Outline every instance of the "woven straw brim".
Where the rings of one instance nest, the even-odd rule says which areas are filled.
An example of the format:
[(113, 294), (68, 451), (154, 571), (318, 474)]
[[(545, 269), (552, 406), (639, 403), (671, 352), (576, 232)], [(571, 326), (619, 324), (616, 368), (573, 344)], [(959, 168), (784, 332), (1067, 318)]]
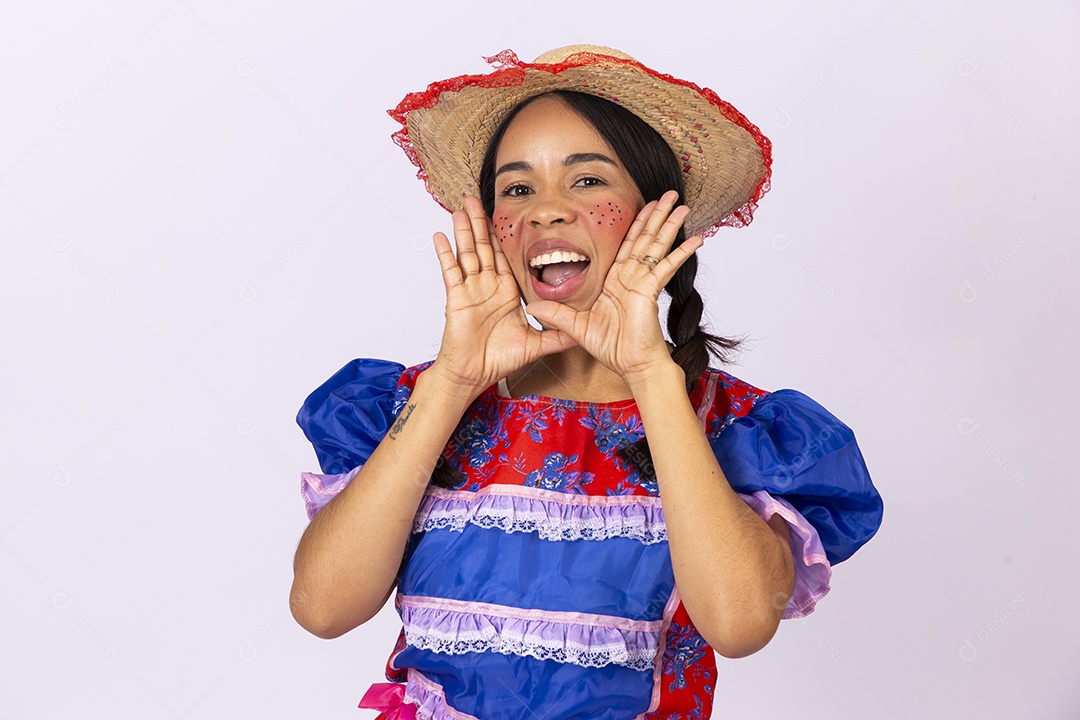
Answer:
[(588, 64), (574, 66), (522, 64), (509, 82), (493, 87), (479, 80), (490, 76), (476, 76), (477, 84), (465, 83), (461, 89), (439, 92), (432, 107), (413, 107), (406, 112), (407, 140), (415, 151), (430, 193), (448, 210), (462, 209), (464, 195), (478, 193), (480, 167), (490, 138), (505, 113), (522, 100), (558, 88), (601, 96), (626, 107), (653, 127), (667, 141), (683, 170), (686, 195), (683, 200), (692, 210), (684, 226), (688, 235), (713, 233), (720, 225), (742, 225), (748, 223), (754, 206), (767, 187), (771, 158), (769, 142), (733, 107), (706, 97), (698, 87), (666, 76), (658, 77), (636, 62), (587, 53), (568, 57), (569, 62), (588, 56)]

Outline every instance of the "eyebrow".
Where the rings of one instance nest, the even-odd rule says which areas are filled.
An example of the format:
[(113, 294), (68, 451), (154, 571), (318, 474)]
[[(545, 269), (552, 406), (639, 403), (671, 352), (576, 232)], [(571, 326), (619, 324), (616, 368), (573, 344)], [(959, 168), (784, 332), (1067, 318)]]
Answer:
[[(596, 161), (606, 163), (616, 167), (616, 163), (609, 157), (600, 153), (576, 153), (567, 156), (563, 162), (564, 166)], [(496, 177), (505, 172), (518, 171), (529, 171), (533, 169), (530, 163), (523, 161), (517, 161), (504, 164), (495, 173)]]

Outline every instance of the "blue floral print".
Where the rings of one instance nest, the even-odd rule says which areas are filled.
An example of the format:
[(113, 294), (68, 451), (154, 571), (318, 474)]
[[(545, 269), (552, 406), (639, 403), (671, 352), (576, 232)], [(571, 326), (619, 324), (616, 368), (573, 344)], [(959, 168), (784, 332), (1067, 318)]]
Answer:
[[(668, 688), (672, 691), (685, 688), (687, 683), (686, 673), (689, 668), (695, 675), (706, 671), (698, 663), (703, 657), (708, 646), (704, 640), (693, 627), (672, 622), (668, 631), (667, 639), (668, 647), (664, 655), (663, 668), (663, 675), (675, 675)], [(711, 680), (710, 676), (705, 678), (706, 681)]]
[(585, 485), (592, 481), (595, 473), (568, 470), (567, 466), (576, 463), (579, 457), (575, 454), (568, 457), (560, 452), (552, 452), (545, 457), (541, 468), (530, 473), (526, 477), (524, 485), (555, 491), (585, 494), (585, 490), (581, 486)]

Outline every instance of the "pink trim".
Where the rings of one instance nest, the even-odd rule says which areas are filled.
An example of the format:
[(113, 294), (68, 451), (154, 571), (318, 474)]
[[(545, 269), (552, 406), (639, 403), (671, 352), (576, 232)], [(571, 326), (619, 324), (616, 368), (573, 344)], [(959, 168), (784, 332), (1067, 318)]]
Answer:
[(703, 429), (707, 432), (707, 416), (713, 404), (718, 380), (718, 374), (714, 372), (708, 372), (708, 382), (699, 409), (698, 407), (697, 415), (702, 425)]
[(664, 621), (638, 621), (625, 618), (595, 614), (520, 608), (495, 604), (472, 602), (440, 598), (413, 596), (404, 596), (399, 593), (397, 600), (399, 607), (427, 608), (454, 612), (478, 614), (525, 620), (535, 620), (554, 623), (586, 625), (638, 632), (656, 632), (661, 629)]
[(512, 496), (553, 502), (566, 505), (593, 506), (619, 506), (636, 505), (663, 508), (660, 497), (629, 495), (605, 496), (593, 496), (572, 494), (525, 486), (491, 485), (475, 491), (459, 491), (433, 487), (426, 490), (425, 495), (450, 500), (473, 502), (488, 495)]
[[(409, 647), (406, 634), (406, 641), (399, 649), (396, 645), (389, 658), (387, 664), (388, 669), (399, 671), (403, 669), (397, 666), (394, 661), (403, 651)], [(396, 596), (395, 601), (395, 608), (400, 618), (400, 608), (397, 603), (398, 598)], [(402, 626), (399, 632), (399, 639), (404, 630), (404, 626)]]
[(655, 712), (660, 705), (662, 690), (661, 685), (663, 666), (663, 661), (666, 650), (666, 636), (675, 613), (681, 601), (681, 597), (676, 585), (665, 607), (663, 615), (663, 624), (659, 635), (657, 653), (654, 663), (653, 676), (654, 680), (651, 703), (648, 709), (637, 716), (632, 720), (644, 720), (648, 714)]
[[(418, 705), (417, 720), (440, 720), (444, 718), (451, 718), (455, 720), (480, 720), (475, 717), (457, 710), (447, 703), (443, 688), (423, 675), (417, 669), (409, 668), (408, 673), (408, 681), (405, 692), (405, 699)], [(429, 699), (434, 700), (435, 712), (429, 712), (424, 701)]]
[(779, 515), (789, 524), (795, 572), (795, 581), (791, 598), (781, 617), (787, 619), (803, 617), (814, 611), (817, 602), (826, 596), (830, 589), (831, 568), (817, 531), (791, 504), (781, 497), (774, 497), (762, 489), (750, 495), (737, 493), (760, 517), (767, 521), (774, 515)]
[(336, 474), (320, 474), (308, 472), (301, 472), (301, 494), (305, 502), (305, 509), (310, 520), (351, 482), (363, 466), (359, 465), (346, 473)]

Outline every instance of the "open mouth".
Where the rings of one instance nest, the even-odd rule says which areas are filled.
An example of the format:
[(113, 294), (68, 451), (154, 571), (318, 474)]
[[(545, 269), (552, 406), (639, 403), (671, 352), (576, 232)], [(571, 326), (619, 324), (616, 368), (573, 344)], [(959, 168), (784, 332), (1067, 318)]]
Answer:
[(590, 263), (588, 258), (580, 254), (563, 251), (556, 251), (534, 258), (530, 263), (530, 271), (535, 278), (545, 285), (556, 287), (581, 274)]

